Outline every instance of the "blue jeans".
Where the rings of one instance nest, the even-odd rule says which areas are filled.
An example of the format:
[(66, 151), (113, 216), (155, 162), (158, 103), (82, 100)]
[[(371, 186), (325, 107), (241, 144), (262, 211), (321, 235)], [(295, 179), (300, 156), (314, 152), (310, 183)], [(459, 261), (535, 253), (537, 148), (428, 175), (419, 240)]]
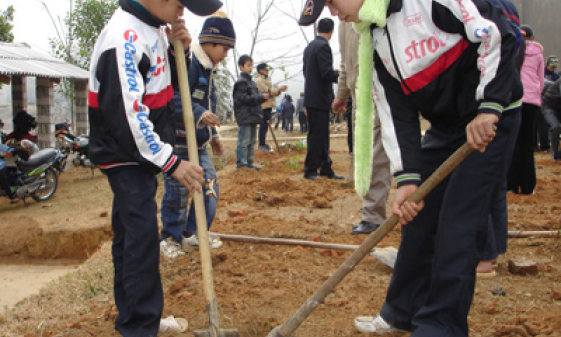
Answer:
[(269, 125), (269, 123), (271, 119), (272, 108), (267, 108), (269, 109), (263, 109), (262, 111), (263, 115), (263, 119), (260, 125), (259, 130), (258, 141), (259, 139), (259, 146), (265, 146), (266, 144), (266, 137)]
[(256, 142), (256, 138), (257, 124), (242, 124), (244, 125), (239, 125), (238, 130), (237, 146), (236, 153), (237, 161), (236, 163), (238, 168), (243, 167), (251, 166), (254, 161), (254, 149)]
[(139, 166), (126, 166), (121, 168), (114, 169), (106, 172), (114, 197), (112, 215), (112, 226), (114, 234), (112, 250), (114, 269), (114, 291), (115, 303), (119, 313), (115, 322), (115, 329), (125, 337), (156, 337), (163, 308), (163, 294), (159, 269), (159, 254), (157, 212), (157, 205), (155, 199), (157, 180), (153, 173)]
[[(162, 201), (161, 210), (161, 218), (163, 226), (161, 232), (162, 240), (172, 236), (176, 242), (181, 242), (182, 236), (188, 236), (197, 232), (194, 202), (193, 201), (187, 215), (187, 205), (189, 194), (189, 190), (178, 181), (170, 175), (164, 174), (165, 184), (165, 193)], [(204, 170), (205, 183), (203, 187), (207, 225), (209, 229), (216, 215), (217, 204), (217, 200), (219, 196), (219, 189), (218, 178), (214, 167), (206, 149), (198, 152), (200, 165)], [(181, 160), (188, 160), (187, 149), (177, 149), (173, 151)]]
[(285, 122), (285, 131), (288, 132), (290, 131), (291, 133), (293, 130), (293, 118), (292, 116), (290, 117), (286, 117), (284, 118)]

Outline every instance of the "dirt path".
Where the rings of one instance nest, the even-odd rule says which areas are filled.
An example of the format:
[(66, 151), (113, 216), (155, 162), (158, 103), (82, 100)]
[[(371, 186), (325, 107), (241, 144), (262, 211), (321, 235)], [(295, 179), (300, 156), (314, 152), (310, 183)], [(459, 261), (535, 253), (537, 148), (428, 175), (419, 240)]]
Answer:
[(28, 297), (39, 293), (40, 289), (52, 282), (72, 271), (76, 270), (77, 266), (49, 266), (27, 265), (0, 265), (0, 308), (11, 308), (19, 302)]

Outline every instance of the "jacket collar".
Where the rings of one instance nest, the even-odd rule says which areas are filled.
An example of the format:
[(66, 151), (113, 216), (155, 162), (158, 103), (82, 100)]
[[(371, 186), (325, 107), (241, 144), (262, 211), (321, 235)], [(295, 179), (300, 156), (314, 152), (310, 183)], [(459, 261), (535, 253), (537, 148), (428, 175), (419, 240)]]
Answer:
[(208, 70), (217, 70), (217, 69), (219, 65), (214, 65), (210, 58), (202, 48), (200, 44), (198, 43), (193, 42), (191, 45), (191, 49), (194, 55), (199, 62), (203, 67), (204, 68)]
[(240, 72), (240, 77), (241, 77), (249, 81), (252, 81), (252, 76), (243, 72)]
[(254, 77), (259, 78), (261, 78), (268, 79), (268, 75), (260, 74), (262, 73), (257, 72), (256, 76)]
[(137, 2), (133, 0), (119, 0), (119, 5), (124, 11), (129, 13), (150, 26), (158, 28), (159, 27), (167, 24), (163, 21), (158, 19), (153, 16), (143, 7)]
[[(390, 0), (386, 13), (386, 18), (388, 18), (393, 14), (398, 12), (402, 10), (403, 4), (403, 0)], [(378, 24), (373, 23), (369, 26), (371, 31), (377, 28), (378, 28)]]
[(392, 14), (401, 11), (401, 10), (403, 6), (403, 0), (391, 0), (388, 7), (387, 12), (387, 17), (388, 17)]

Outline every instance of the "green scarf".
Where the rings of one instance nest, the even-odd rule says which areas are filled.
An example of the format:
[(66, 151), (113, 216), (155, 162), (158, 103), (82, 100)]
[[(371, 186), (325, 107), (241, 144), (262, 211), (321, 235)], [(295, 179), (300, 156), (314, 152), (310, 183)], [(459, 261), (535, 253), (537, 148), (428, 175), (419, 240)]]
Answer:
[(352, 24), (354, 28), (360, 35), (358, 57), (359, 55), (359, 72), (356, 93), (357, 103), (354, 152), (355, 154), (355, 189), (360, 196), (364, 196), (369, 191), (372, 173), (373, 151), (374, 104), (373, 101), (373, 55), (374, 49), (373, 40), (370, 30), (370, 25), (373, 23), (380, 27), (386, 27), (386, 16), (387, 10), (390, 0), (365, 0), (359, 12), (359, 16), (360, 22)]

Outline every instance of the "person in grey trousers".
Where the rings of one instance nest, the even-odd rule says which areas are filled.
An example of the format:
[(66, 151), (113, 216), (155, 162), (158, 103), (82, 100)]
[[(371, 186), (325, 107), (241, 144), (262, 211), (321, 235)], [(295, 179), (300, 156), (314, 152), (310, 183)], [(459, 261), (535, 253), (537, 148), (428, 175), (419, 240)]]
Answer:
[[(391, 178), (389, 160), (382, 146), (380, 121), (378, 115), (373, 111), (375, 115), (372, 177), (370, 187), (368, 192), (363, 198), (363, 204), (361, 210), (362, 218), (360, 222), (352, 227), (351, 234), (366, 234), (375, 231), (386, 218), (386, 205), (391, 183)], [(341, 21), (339, 27), (339, 39), (341, 54), (341, 58), (340, 75), (338, 81), (338, 90), (332, 106), (334, 112), (339, 113), (345, 112), (345, 105), (348, 98), (352, 97), (353, 105), (352, 103), (353, 128), (356, 114), (356, 99), (355, 95), (356, 81), (358, 74), (358, 52), (359, 34), (353, 30), (351, 23)]]
[(304, 105), (304, 92), (300, 92), (300, 96), (297, 100), (296, 109), (296, 111), (298, 115), (298, 119), (300, 127), (300, 130), (302, 134), (308, 131), (308, 122), (306, 113)]

